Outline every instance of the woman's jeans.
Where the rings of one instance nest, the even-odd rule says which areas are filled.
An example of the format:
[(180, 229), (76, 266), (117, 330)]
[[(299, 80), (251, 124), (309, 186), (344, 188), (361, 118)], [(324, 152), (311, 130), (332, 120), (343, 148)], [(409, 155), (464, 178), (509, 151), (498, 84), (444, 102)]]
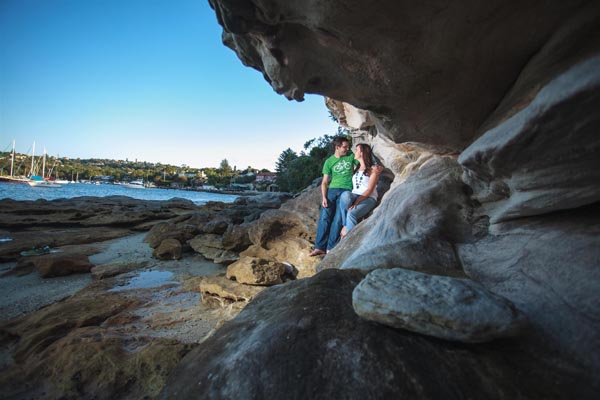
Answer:
[(326, 195), (328, 204), (327, 208), (321, 207), (318, 223), (316, 240), (315, 241), (315, 249), (322, 250), (330, 250), (337, 244), (342, 226), (342, 221), (339, 209), (338, 202), (343, 193), (352, 193), (348, 190), (339, 188), (329, 188)]
[(349, 191), (342, 194), (338, 205), (341, 216), (341, 225), (346, 227), (346, 232), (348, 232), (357, 224), (359, 219), (363, 217), (376, 207), (376, 201), (373, 197), (369, 197), (360, 202), (354, 209), (348, 211), (348, 209), (359, 195), (355, 194)]

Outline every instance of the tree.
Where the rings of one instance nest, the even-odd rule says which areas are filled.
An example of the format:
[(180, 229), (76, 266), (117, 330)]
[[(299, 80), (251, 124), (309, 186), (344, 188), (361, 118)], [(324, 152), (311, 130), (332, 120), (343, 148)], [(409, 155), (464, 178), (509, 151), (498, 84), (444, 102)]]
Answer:
[(223, 159), (220, 164), (219, 170), (222, 177), (228, 177), (232, 174), (232, 170), (227, 159)]
[(306, 155), (303, 155), (291, 161), (286, 170), (282, 175), (278, 175), (277, 182), (281, 191), (297, 193), (311, 184), (314, 179), (320, 176), (321, 168), (321, 161)]
[(290, 163), (294, 160), (298, 158), (298, 156), (290, 147), (281, 153), (276, 163), (276, 172), (278, 176), (284, 173), (287, 169)]

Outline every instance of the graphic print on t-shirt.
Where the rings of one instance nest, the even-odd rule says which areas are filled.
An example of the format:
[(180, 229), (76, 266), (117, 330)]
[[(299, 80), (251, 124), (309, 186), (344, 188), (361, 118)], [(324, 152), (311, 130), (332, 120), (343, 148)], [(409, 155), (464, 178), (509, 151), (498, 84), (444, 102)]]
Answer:
[(349, 171), (351, 171), (352, 165), (352, 163), (348, 161), (344, 160), (341, 160), (333, 166), (332, 170), (336, 173), (343, 173)]

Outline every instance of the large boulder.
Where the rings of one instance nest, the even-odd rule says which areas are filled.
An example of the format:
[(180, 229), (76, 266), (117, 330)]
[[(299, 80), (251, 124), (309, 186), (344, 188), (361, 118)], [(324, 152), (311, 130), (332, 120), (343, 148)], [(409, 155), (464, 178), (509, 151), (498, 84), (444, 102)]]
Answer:
[[(477, 129), (493, 111), (517, 79), (524, 65), (564, 26), (576, 31), (578, 14), (590, 15), (598, 6), (594, 1), (504, 2), (499, 0), (483, 3), (457, 1), (450, 4), (441, 0), (420, 4), (407, 1), (386, 0), (373, 7), (366, 2), (333, 0), (319, 6), (310, 1), (242, 1), (209, 0), (223, 29), (223, 43), (235, 51), (244, 64), (260, 70), (275, 91), (290, 99), (303, 100), (305, 93), (319, 93), (369, 111), (379, 133), (396, 142), (418, 142), (463, 148), (477, 136)], [(558, 56), (564, 58), (585, 48), (580, 44), (591, 41), (589, 29), (580, 32), (583, 40), (559, 48)]]
[(530, 332), (525, 338), (530, 351), (536, 353), (539, 358), (553, 359), (560, 353), (561, 362), (575, 363), (581, 376), (598, 382), (598, 376), (592, 373), (600, 363), (600, 354), (597, 350), (600, 342), (600, 299), (597, 295), (600, 284), (600, 209), (595, 205), (539, 216), (519, 219), (496, 224), (490, 227), (490, 234), (472, 243), (465, 243), (457, 245), (457, 251), (466, 274), (495, 293), (508, 299), (529, 318)]
[(593, 398), (598, 387), (576, 385), (580, 379), (571, 371), (553, 363), (546, 363), (527, 356), (517, 339), (508, 339), (493, 343), (468, 346), (431, 338), (367, 322), (356, 315), (351, 304), (352, 291), (364, 276), (356, 271), (327, 270), (311, 278), (271, 287), (263, 291), (234, 319), (226, 323), (212, 336), (186, 355), (170, 375), (160, 399), (255, 399), (259, 398), (312, 399), (370, 399), (393, 398), (444, 399), (484, 398), (505, 399), (523, 398), (528, 399)]
[[(330, 96), (329, 105), (341, 123), (352, 129), (355, 139), (373, 144), (375, 154), (394, 176), (394, 184), (370, 217), (358, 225), (322, 262), (319, 268), (361, 269), (366, 272), (383, 268), (400, 268), (473, 280), (490, 292), (505, 298), (530, 319), (527, 334), (516, 339), (522, 351), (503, 351), (502, 359), (483, 357), (481, 370), (471, 375), (475, 383), (487, 369), (497, 390), (494, 394), (473, 394), (459, 384), (461, 397), (591, 397), (600, 379), (591, 372), (599, 368), (600, 326), (597, 319), (599, 276), (598, 218), (600, 151), (598, 138), (600, 94), (600, 3), (594, 0), (473, 3), (468, 1), (414, 3), (388, 0), (373, 5), (358, 1), (307, 2), (210, 0), (223, 31), (223, 42), (235, 51), (244, 64), (260, 70), (276, 92), (300, 101), (307, 92)], [(304, 214), (304, 223), (286, 215), (265, 214), (248, 233), (253, 244), (241, 255), (285, 261), (270, 253), (275, 246), (312, 241), (317, 212)], [(517, 390), (504, 389), (506, 363), (518, 366)], [(342, 359), (348, 377), (363, 373), (357, 361)], [(395, 281), (379, 290), (389, 294), (388, 305), (394, 303)], [(578, 378), (569, 384), (555, 377), (569, 375), (569, 370)], [(386, 398), (384, 382), (374, 392)], [(435, 387), (436, 377), (431, 377), (423, 387)], [(272, 387), (264, 386), (251, 392), (263, 394)], [(406, 366), (405, 356), (397, 351), (398, 362)], [(523, 372), (520, 366), (549, 372)], [(219, 397), (219, 388), (207, 393)]]
[(460, 156), (459, 161), (465, 169), (464, 179), (474, 191), (474, 197), (483, 205), (478, 212), (489, 216), (490, 222), (494, 223), (522, 217), (549, 213), (554, 211), (574, 208), (600, 201), (600, 136), (598, 132), (600, 99), (600, 55), (572, 67), (543, 87), (526, 107), (488, 131), (465, 150)]
[(479, 284), (469, 279), (437, 276), (401, 269), (381, 269), (371, 272), (353, 291), (353, 306), (358, 315), (365, 319), (443, 339), (471, 343), (484, 342), (499, 338), (514, 336), (522, 333), (525, 323), (525, 318), (510, 301), (492, 293)]

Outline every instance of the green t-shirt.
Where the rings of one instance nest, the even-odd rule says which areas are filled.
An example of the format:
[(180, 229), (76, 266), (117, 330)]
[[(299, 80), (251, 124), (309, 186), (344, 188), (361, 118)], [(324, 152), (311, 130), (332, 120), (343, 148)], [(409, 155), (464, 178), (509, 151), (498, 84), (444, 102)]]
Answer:
[(330, 176), (331, 178), (329, 188), (339, 188), (351, 190), (352, 188), (352, 178), (355, 164), (358, 164), (358, 160), (355, 160), (353, 152), (351, 154), (338, 158), (333, 155), (326, 160), (323, 167), (322, 173)]

